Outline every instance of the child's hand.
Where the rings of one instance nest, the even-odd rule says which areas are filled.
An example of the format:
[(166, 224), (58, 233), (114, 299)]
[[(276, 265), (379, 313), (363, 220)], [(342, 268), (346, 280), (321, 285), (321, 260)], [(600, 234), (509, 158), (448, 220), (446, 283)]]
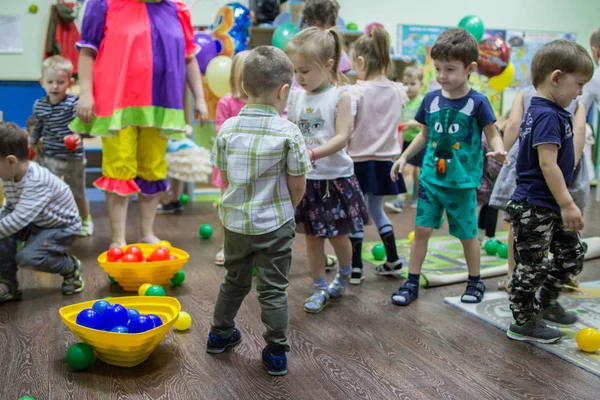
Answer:
[(83, 123), (87, 124), (91, 123), (93, 118), (95, 114), (94, 106), (95, 104), (94, 100), (93, 95), (89, 94), (84, 94), (80, 96), (78, 106), (77, 113), (78, 117), (82, 120)]
[(206, 103), (204, 99), (200, 99), (200, 100), (195, 101), (194, 108), (194, 115), (195, 119), (200, 121), (201, 126), (203, 126), (208, 120), (208, 111)]
[(406, 163), (406, 159), (402, 156), (399, 157), (393, 165), (390, 174), (390, 176), (393, 182), (399, 181), (398, 180), (399, 174), (401, 174), (404, 167)]
[(497, 151), (493, 152), (487, 152), (486, 157), (492, 158), (499, 162), (507, 166), (509, 165), (509, 162), (507, 156), (508, 153), (505, 151)]
[(80, 135), (76, 133), (71, 135), (75, 138), (76, 150), (78, 150), (82, 148), (82, 140), (80, 136)]
[(564, 208), (561, 208), (561, 214), (563, 222), (564, 227), (566, 230), (577, 231), (575, 232), (581, 231), (584, 227), (584, 221), (580, 209), (576, 206), (574, 202), (571, 202), (570, 205)]
[(186, 123), (185, 130), (185, 134), (188, 138), (192, 136), (193, 134), (193, 129), (191, 125), (187, 124)]

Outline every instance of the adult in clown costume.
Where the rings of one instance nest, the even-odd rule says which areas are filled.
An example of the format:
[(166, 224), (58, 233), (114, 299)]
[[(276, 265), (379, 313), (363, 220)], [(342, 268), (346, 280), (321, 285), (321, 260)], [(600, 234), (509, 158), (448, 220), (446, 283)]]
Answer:
[(160, 193), (167, 190), (165, 153), (168, 139), (185, 139), (184, 86), (186, 81), (196, 99), (194, 107), (195, 116), (203, 122), (207, 117), (200, 72), (195, 56), (199, 49), (193, 42), (193, 31), (189, 8), (180, 0), (88, 0), (82, 25), (81, 40), (76, 44), (80, 52), (79, 65), (80, 95), (78, 117), (71, 124), (71, 129), (75, 132), (102, 136), (102, 177), (95, 181), (95, 186), (105, 192), (111, 227), (111, 247), (125, 245), (128, 196), (139, 192), (141, 242), (156, 243), (159, 239), (154, 235), (153, 225)]

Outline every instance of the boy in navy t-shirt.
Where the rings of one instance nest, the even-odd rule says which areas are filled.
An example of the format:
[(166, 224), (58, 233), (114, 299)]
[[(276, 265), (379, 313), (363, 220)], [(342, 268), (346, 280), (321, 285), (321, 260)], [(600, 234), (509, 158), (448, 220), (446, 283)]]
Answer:
[[(577, 320), (575, 315), (567, 312), (556, 301), (563, 286), (571, 277), (580, 273), (584, 260), (585, 248), (580, 239), (579, 231), (583, 229), (584, 223), (580, 209), (576, 205), (567, 188), (572, 178), (575, 165), (571, 114), (564, 109), (581, 93), (583, 87), (590, 79), (594, 70), (591, 58), (582, 46), (566, 40), (556, 40), (545, 45), (535, 54), (531, 67), (532, 80), (537, 92), (522, 122), (520, 130), (520, 148), (516, 166), (517, 176), (517, 186), (507, 207), (513, 226), (516, 269), (513, 274), (510, 300), (515, 322), (511, 324), (507, 334), (510, 339), (550, 343), (554, 343), (562, 337), (561, 330), (546, 325), (542, 319), (561, 324), (572, 324)], [(553, 252), (554, 258), (549, 260), (548, 253)]]

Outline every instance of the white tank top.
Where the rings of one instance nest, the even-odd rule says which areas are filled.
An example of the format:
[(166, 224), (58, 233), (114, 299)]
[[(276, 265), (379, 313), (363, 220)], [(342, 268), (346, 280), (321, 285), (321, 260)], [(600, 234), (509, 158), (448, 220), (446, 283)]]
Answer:
[[(290, 94), (288, 119), (296, 124), (301, 129), (307, 148), (312, 149), (324, 144), (336, 135), (335, 125), (337, 106), (341, 92), (347, 89), (333, 87), (319, 94), (309, 95), (303, 90), (293, 90)], [(346, 147), (333, 155), (317, 160), (313, 170), (305, 176), (310, 180), (329, 180), (349, 177), (354, 174), (353, 161), (349, 156)]]

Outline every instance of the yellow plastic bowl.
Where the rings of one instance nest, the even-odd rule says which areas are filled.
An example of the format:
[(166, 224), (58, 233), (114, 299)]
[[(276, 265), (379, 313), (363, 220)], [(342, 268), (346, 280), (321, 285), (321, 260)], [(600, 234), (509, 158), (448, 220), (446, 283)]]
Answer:
[[(98, 264), (126, 291), (136, 292), (141, 285), (145, 283), (163, 286), (167, 284), (176, 272), (182, 268), (189, 261), (189, 254), (182, 250), (174, 247), (170, 249), (170, 254), (177, 257), (177, 260), (162, 261), (156, 262), (134, 262), (130, 263), (112, 262), (107, 262), (107, 252), (102, 253), (98, 258)], [(156, 245), (144, 244), (132, 244), (124, 248), (134, 246), (139, 247), (146, 259), (157, 247)]]
[(108, 364), (123, 367), (132, 367), (138, 365), (147, 360), (178, 318), (181, 308), (180, 304), (176, 298), (170, 297), (143, 297), (133, 296), (107, 299), (111, 304), (120, 304), (127, 308), (134, 308), (142, 314), (155, 314), (161, 318), (163, 325), (146, 332), (133, 334), (117, 333), (92, 329), (76, 324), (76, 317), (82, 310), (91, 308), (97, 300), (84, 302), (64, 307), (59, 310), (62, 321), (80, 340), (88, 344), (94, 348), (97, 358)]

